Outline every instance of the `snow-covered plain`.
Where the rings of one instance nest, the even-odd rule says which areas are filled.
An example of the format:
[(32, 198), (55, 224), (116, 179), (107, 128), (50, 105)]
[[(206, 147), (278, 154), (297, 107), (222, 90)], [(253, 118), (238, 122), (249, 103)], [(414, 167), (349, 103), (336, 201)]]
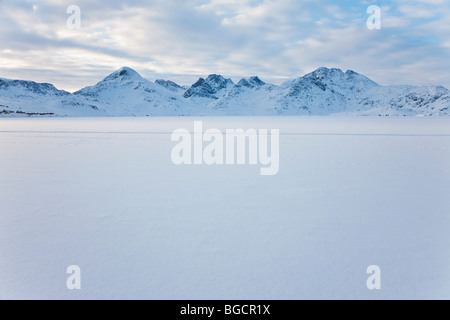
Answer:
[[(109, 118), (1, 119), (0, 125), (0, 298), (5, 299), (353, 299), (450, 299), (450, 118), (344, 118), (334, 117), (244, 118), (167, 118)], [(257, 166), (174, 166), (171, 161), (171, 131), (180, 128), (192, 129), (194, 120), (203, 120), (204, 128), (253, 128), (280, 129), (280, 173), (273, 177), (261, 176)], [(382, 290), (368, 291), (366, 268), (371, 265), (380, 265), (382, 273)], [(69, 291), (66, 287), (66, 267), (77, 264), (81, 269), (81, 290)]]

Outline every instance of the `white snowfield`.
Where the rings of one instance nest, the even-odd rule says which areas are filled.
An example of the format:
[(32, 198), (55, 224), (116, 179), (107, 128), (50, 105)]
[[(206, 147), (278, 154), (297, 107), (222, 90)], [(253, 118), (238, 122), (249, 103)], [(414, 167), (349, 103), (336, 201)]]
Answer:
[(257, 77), (244, 78), (236, 84), (231, 80), (215, 74), (200, 79), (189, 88), (183, 87), (171, 81), (164, 80), (148, 81), (131, 68), (123, 67), (93, 86), (87, 87), (72, 94), (56, 89), (52, 84), (41, 84), (28, 81), (0, 79), (0, 117), (111, 117), (134, 116), (250, 116), (335, 115), (382, 116), (448, 116), (450, 112), (450, 90), (440, 86), (419, 87), (409, 86), (381, 86), (366, 77), (351, 70), (344, 72), (339, 69), (320, 68), (309, 74), (279, 85), (267, 84)]
[[(307, 117), (234, 117), (201, 118), (205, 128), (280, 129), (280, 170), (277, 176), (261, 176), (257, 166), (176, 166), (171, 161), (171, 133), (178, 128), (191, 129), (196, 118), (90, 118), (0, 119), (0, 298), (6, 299), (450, 299), (450, 122), (449, 118)], [(381, 267), (381, 290), (368, 290), (366, 268), (373, 265)], [(66, 268), (73, 265), (81, 268), (81, 290), (68, 290)]]

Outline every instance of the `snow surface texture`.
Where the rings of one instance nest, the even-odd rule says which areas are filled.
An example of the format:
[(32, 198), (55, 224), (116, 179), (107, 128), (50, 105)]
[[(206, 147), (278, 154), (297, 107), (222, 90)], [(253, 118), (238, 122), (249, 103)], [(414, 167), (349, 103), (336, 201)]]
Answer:
[(169, 80), (158, 80), (154, 83), (143, 78), (133, 69), (124, 67), (110, 75), (96, 85), (79, 90), (73, 94), (58, 90), (50, 84), (39, 84), (27, 81), (0, 79), (0, 117), (53, 116), (222, 116), (271, 116), (294, 115), (323, 115), (344, 114), (368, 116), (433, 116), (450, 115), (450, 91), (443, 87), (381, 86), (364, 76), (350, 70), (344, 73), (341, 69), (320, 68), (313, 72), (302, 77), (287, 82), (279, 86), (265, 83), (257, 77), (244, 78), (235, 85), (232, 80), (218, 75), (210, 75), (206, 79), (201, 78), (189, 88), (183, 87)]
[[(319, 117), (203, 118), (204, 128), (280, 128), (280, 173), (275, 177), (262, 177), (257, 166), (174, 166), (170, 159), (171, 148), (170, 133), (177, 128), (193, 129), (194, 118), (165, 118), (51, 119), (1, 119), (0, 128), (0, 296), (4, 299), (108, 299), (385, 299), (450, 299), (450, 127), (448, 118), (363, 118)], [(81, 269), (81, 290), (69, 291), (66, 287), (66, 267), (77, 264)], [(371, 265), (381, 266), (381, 291), (368, 291), (366, 268)]]

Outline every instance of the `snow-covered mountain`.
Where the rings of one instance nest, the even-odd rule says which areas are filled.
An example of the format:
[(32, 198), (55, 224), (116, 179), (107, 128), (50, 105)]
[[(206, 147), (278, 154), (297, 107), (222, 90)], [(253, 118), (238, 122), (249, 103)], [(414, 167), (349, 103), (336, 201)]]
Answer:
[(92, 106), (82, 103), (81, 99), (76, 99), (73, 95), (65, 91), (56, 89), (52, 84), (44, 83), (38, 83), (31, 81), (18, 80), (0, 79), (0, 115), (5, 116), (51, 116), (55, 115), (76, 116), (82, 115), (93, 116), (96, 114)]
[(215, 74), (209, 75), (206, 79), (201, 78), (190, 87), (183, 87), (169, 80), (148, 81), (131, 68), (123, 67), (93, 86), (84, 88), (72, 94), (58, 89), (50, 84), (41, 84), (30, 81), (0, 79), (0, 116), (167, 116), (212, 115), (326, 115), (342, 114), (386, 116), (414, 116), (418, 115), (433, 116), (450, 115), (450, 91), (444, 87), (382, 86), (362, 75), (350, 70), (345, 72), (339, 69), (320, 68), (306, 75), (279, 85), (267, 84), (256, 76), (242, 79), (236, 84), (231, 80)]
[(56, 89), (52, 84), (44, 83), (37, 83), (32, 81), (16, 80), (11, 80), (0, 78), (0, 89), (3, 97), (5, 95), (10, 95), (26, 97), (30, 97), (34, 95), (53, 96), (61, 96), (68, 95), (68, 92)]
[(212, 109), (220, 114), (227, 115), (274, 115), (276, 114), (272, 97), (277, 91), (278, 87), (270, 84), (266, 84), (254, 75), (253, 77), (241, 79), (235, 86), (216, 101), (212, 102)]
[(350, 70), (344, 73), (341, 69), (337, 69), (320, 68), (300, 78), (289, 81), (280, 86), (280, 90), (275, 94), (273, 98), (276, 102), (276, 113), (282, 114), (325, 115), (353, 110), (355, 103), (366, 96), (374, 87), (380, 87), (376, 83), (364, 76)]
[(198, 98), (217, 99), (225, 94), (229, 90), (235, 85), (231, 79), (226, 79), (220, 75), (212, 74), (205, 79), (201, 78), (195, 83), (182, 95), (186, 98), (196, 97)]
[(75, 96), (82, 97), (91, 104), (95, 106), (106, 115), (121, 116), (153, 116), (176, 115), (186, 115), (195, 113), (194, 106), (179, 95), (161, 85), (149, 81), (140, 76), (137, 72), (130, 68), (124, 67), (113, 73), (100, 82), (93, 86), (84, 88), (74, 93)]
[(420, 115), (449, 115), (450, 99), (450, 93), (448, 89), (441, 87), (387, 86), (381, 86), (368, 78), (351, 70), (344, 72), (339, 69), (320, 68), (315, 71), (297, 79), (288, 81), (279, 86), (269, 85), (254, 77), (242, 80), (217, 101), (212, 103), (213, 108), (224, 114), (235, 115), (317, 115), (350, 114), (379, 116), (394, 115), (405, 115), (409, 116)]

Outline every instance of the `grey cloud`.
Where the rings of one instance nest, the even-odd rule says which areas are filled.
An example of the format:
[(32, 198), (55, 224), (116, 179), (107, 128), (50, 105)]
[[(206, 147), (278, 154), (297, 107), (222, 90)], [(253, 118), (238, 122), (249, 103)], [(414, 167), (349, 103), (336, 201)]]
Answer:
[(64, 89), (75, 90), (99, 80), (109, 72), (127, 64), (153, 80), (157, 78), (169, 78), (185, 84), (209, 73), (221, 73), (234, 79), (250, 75), (259, 75), (269, 82), (279, 83), (287, 78), (297, 77), (320, 66), (337, 67), (359, 71), (375, 78), (379, 83), (440, 84), (450, 87), (450, 81), (447, 76), (449, 50), (448, 27), (439, 23), (450, 19), (441, 12), (450, 12), (450, 8), (434, 9), (436, 19), (418, 20), (405, 10), (395, 6), (388, 12), (391, 18), (407, 19), (409, 23), (421, 23), (415, 29), (404, 23), (402, 27), (391, 27), (373, 32), (365, 28), (367, 2), (363, 1), (351, 1), (338, 5), (333, 1), (261, 0), (236, 1), (204, 0), (173, 1), (169, 0), (139, 1), (76, 1), (82, 11), (82, 30), (69, 32), (65, 26), (68, 2), (60, 0), (38, 1), (0, 1), (0, 43), (0, 76), (29, 79), (37, 74), (48, 76), (47, 82), (52, 82)]

